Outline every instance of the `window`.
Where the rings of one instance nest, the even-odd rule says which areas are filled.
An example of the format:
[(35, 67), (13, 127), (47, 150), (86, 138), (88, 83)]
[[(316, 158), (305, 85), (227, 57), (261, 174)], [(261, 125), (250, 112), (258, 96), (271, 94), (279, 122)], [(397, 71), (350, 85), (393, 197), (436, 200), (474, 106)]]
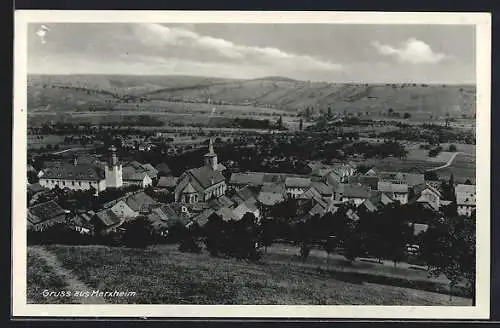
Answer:
[(75, 184), (75, 181), (72, 181), (72, 186), (76, 185)]

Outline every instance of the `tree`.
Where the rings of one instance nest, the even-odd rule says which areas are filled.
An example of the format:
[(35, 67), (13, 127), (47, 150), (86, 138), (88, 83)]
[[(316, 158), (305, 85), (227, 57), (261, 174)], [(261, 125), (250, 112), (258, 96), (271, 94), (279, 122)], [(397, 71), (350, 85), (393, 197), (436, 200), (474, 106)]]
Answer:
[(211, 256), (218, 256), (224, 246), (225, 238), (225, 223), (222, 218), (218, 215), (214, 213), (209, 217), (207, 222), (204, 227), (205, 233), (205, 241), (206, 247)]
[(307, 259), (309, 256), (311, 248), (308, 243), (304, 242), (303, 242), (300, 247), (300, 257), (303, 263), (304, 261), (304, 264), (307, 260)]
[(450, 144), (448, 150), (450, 152), (456, 152), (457, 150), (457, 149), (456, 145), (452, 144)]
[(429, 227), (423, 238), (423, 242), (421, 251), (422, 257), (428, 266), (429, 273), (434, 276), (444, 275), (449, 279), (450, 299), (451, 300), (453, 289), (461, 280), (465, 279), (468, 284), (470, 292), (474, 301), (475, 279), (475, 226), (474, 221), (469, 218), (462, 216), (449, 217)]
[(388, 115), (389, 117), (393, 115), (394, 111), (392, 108), (389, 108), (388, 111)]
[(262, 219), (262, 221), (260, 225), (259, 240), (261, 245), (263, 245), (265, 249), (265, 253), (267, 253), (267, 248), (272, 245), (273, 242), (275, 237), (275, 224), (273, 220), (269, 219)]
[(123, 236), (123, 242), (126, 246), (134, 248), (144, 248), (151, 243), (152, 239), (152, 228), (148, 218), (143, 216), (138, 216), (135, 220), (126, 223), (121, 226), (126, 230)]
[(334, 252), (337, 247), (338, 242), (335, 236), (328, 236), (326, 241), (323, 246), (325, 251), (327, 254), (327, 258), (326, 262), (327, 266), (327, 271), (329, 268), (329, 260), (330, 254)]
[(332, 117), (332, 110), (330, 106), (329, 105), (327, 114), (329, 119)]
[(424, 173), (424, 177), (425, 181), (435, 181), (439, 180), (438, 176), (436, 172), (437, 171), (425, 171)]
[(411, 118), (411, 114), (407, 113), (404, 114), (404, 119), (408, 119)]
[(282, 129), (283, 125), (282, 118), (282, 116), (280, 115), (277, 121), (277, 127), (278, 129)]
[(300, 118), (299, 123), (299, 131), (302, 131), (303, 129), (303, 120), (304, 119)]

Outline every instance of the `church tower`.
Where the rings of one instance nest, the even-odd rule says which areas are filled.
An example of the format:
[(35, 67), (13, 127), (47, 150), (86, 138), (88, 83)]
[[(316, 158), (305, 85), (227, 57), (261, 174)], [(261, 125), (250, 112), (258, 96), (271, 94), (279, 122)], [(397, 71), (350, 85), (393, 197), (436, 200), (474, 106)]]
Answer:
[(116, 148), (113, 144), (109, 149), (107, 165), (105, 167), (105, 172), (106, 188), (120, 188), (123, 186), (122, 169), (122, 165), (118, 163), (118, 158), (116, 152)]
[(218, 168), (217, 156), (214, 151), (213, 146), (213, 142), (212, 138), (210, 138), (209, 143), (209, 152), (206, 154), (204, 156), (205, 165), (209, 167), (213, 170), (216, 171)]

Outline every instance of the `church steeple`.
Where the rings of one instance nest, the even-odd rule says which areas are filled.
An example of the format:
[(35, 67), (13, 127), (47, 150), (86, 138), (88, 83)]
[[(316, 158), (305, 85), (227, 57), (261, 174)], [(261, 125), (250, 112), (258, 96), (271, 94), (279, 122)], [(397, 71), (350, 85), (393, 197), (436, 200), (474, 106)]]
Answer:
[(214, 139), (210, 138), (209, 141), (208, 153), (204, 155), (205, 165), (209, 167), (213, 170), (216, 171), (218, 167), (217, 158), (217, 156), (214, 151), (213, 144), (213, 140)]

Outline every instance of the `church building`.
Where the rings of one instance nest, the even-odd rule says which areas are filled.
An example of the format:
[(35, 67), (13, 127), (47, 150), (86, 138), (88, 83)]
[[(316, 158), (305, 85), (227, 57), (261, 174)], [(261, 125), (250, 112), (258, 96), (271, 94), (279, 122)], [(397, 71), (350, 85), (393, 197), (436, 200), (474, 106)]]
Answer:
[(218, 163), (217, 156), (213, 148), (213, 142), (210, 138), (208, 153), (204, 155), (204, 159), (205, 165), (201, 167), (185, 171), (181, 176), (174, 192), (176, 202), (188, 203), (205, 202), (211, 199), (218, 198), (224, 195), (227, 188), (223, 174), (224, 166)]

